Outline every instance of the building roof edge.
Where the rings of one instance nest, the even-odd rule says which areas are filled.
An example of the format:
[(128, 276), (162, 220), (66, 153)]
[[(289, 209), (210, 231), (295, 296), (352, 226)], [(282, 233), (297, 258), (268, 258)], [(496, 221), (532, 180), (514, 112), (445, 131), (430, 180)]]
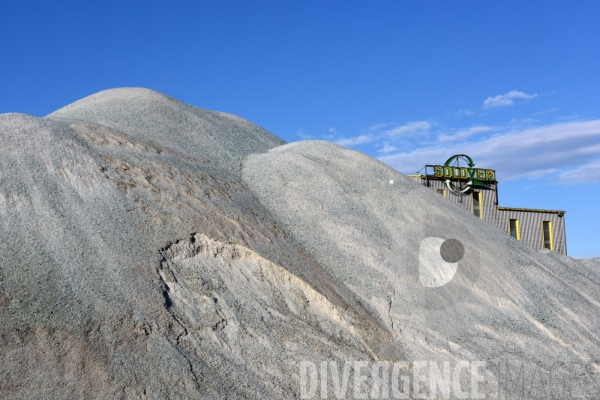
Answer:
[(496, 206), (497, 210), (510, 211), (518, 211), (531, 212), (544, 213), (565, 214), (566, 212), (567, 211), (561, 210), (548, 210), (536, 209), (522, 208), (506, 207)]

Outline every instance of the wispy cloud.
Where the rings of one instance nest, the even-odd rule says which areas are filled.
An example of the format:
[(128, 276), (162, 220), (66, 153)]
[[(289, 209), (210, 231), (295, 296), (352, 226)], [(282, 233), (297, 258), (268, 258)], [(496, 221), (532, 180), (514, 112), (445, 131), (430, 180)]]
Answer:
[[(468, 154), (473, 157), (478, 166), (497, 169), (499, 179), (504, 181), (526, 177), (536, 177), (560, 174), (556, 179), (562, 182), (573, 181), (578, 169), (587, 164), (590, 172), (586, 177), (597, 177), (598, 165), (600, 161), (600, 120), (583, 121), (563, 123), (500, 133), (495, 133), (492, 137), (461, 143), (440, 142), (426, 147), (379, 157), (381, 160), (402, 172), (409, 173), (420, 170), (424, 164), (441, 162), (454, 154)], [(571, 168), (573, 171), (561, 172)]]
[(552, 108), (545, 110), (537, 112), (532, 115), (536, 116), (541, 115), (558, 111), (560, 109), (557, 107), (552, 107)]
[(562, 183), (600, 183), (600, 158), (596, 160), (589, 163), (584, 164), (574, 169), (569, 170), (562, 173), (558, 176), (558, 180)]
[(390, 126), (392, 124), (386, 123), (377, 123), (379, 124), (375, 124), (369, 127), (368, 130), (373, 132), (374, 131), (379, 131), (385, 128)]
[(476, 113), (466, 109), (461, 109), (454, 115), (459, 116), (465, 115), (472, 116), (476, 114)]
[(346, 146), (348, 147), (356, 145), (369, 143), (372, 142), (373, 138), (369, 135), (359, 135), (361, 136), (346, 138), (341, 138), (334, 140), (334, 143), (338, 144), (342, 146)]
[(538, 96), (537, 93), (531, 94), (527, 94), (520, 91), (513, 90), (507, 93), (493, 97), (489, 97), (483, 101), (483, 108), (494, 108), (499, 107), (510, 106), (514, 105), (514, 99), (532, 99)]
[(305, 133), (303, 129), (299, 129), (296, 134), (296, 136), (300, 137), (301, 139), (306, 140), (312, 139), (315, 137), (309, 134)]
[(416, 122), (411, 122), (404, 125), (398, 126), (388, 130), (384, 132), (388, 137), (411, 136), (417, 134), (421, 134), (427, 131), (431, 128), (431, 123), (424, 121), (414, 121)]
[(438, 139), (440, 142), (444, 142), (464, 140), (469, 138), (477, 134), (492, 131), (493, 128), (488, 126), (476, 126), (461, 130), (453, 134), (447, 135), (449, 134), (444, 134), (438, 135)]
[[(397, 150), (389, 143), (395, 141), (399, 141), (408, 139), (428, 133), (432, 125), (429, 121), (414, 121), (403, 125), (395, 126), (392, 124), (376, 124), (368, 128), (363, 134), (352, 137), (336, 137), (332, 135), (331, 140), (340, 145), (349, 147), (385, 140), (388, 144), (379, 152), (389, 152)], [(337, 134), (334, 128), (330, 128), (329, 132)]]
[(390, 144), (389, 142), (384, 142), (383, 146), (382, 148), (378, 150), (378, 152), (384, 154), (388, 154), (398, 150), (398, 148), (391, 145)]

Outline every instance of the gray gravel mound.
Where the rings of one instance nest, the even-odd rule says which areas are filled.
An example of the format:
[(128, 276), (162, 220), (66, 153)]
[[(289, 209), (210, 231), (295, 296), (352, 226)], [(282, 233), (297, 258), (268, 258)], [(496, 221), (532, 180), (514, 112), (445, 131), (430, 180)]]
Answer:
[[(552, 253), (537, 252), (447, 201), (384, 164), (364, 154), (322, 141), (303, 141), (282, 146), (263, 154), (249, 156), (244, 165), (243, 178), (256, 196), (283, 225), (285, 229), (337, 280), (351, 289), (360, 300), (394, 336), (394, 345), (382, 344), (379, 352), (393, 359), (416, 360), (488, 360), (488, 393), (495, 393), (492, 365), (506, 359), (540, 363), (547, 373), (555, 363), (590, 363), (600, 359), (600, 283), (597, 260), (583, 261)], [(460, 240), (464, 245), (464, 262), (451, 283), (435, 290), (424, 286), (419, 282), (420, 242), (429, 237)], [(593, 391), (598, 388), (592, 384), (588, 389)]]
[(79, 120), (101, 124), (140, 139), (149, 140), (168, 147), (189, 153), (195, 156), (216, 162), (231, 171), (239, 173), (242, 161), (246, 155), (264, 152), (271, 148), (284, 144), (283, 140), (242, 118), (226, 113), (205, 110), (189, 105), (163, 94), (145, 88), (118, 88), (99, 92), (68, 105), (50, 114), (46, 118)]
[[(462, 360), (487, 362), (479, 392), (497, 395), (503, 383), (494, 367), (504, 361), (527, 362), (526, 379), (540, 370), (548, 376), (555, 364), (572, 375), (569, 364), (591, 365), (590, 375), (599, 374), (600, 260), (577, 260), (549, 252), (536, 252), (367, 155), (321, 141), (287, 144), (264, 130), (234, 116), (197, 109), (147, 89), (119, 89), (98, 93), (42, 118), (19, 114), (0, 114), (0, 398), (39, 399), (101, 398), (138, 399), (288, 399), (301, 397), (301, 361), (322, 362), (432, 361), (457, 363)], [(446, 263), (437, 268), (430, 249), (444, 247)], [(596, 390), (580, 382), (585, 373), (577, 373), (577, 390)], [(332, 380), (322, 383), (328, 394), (335, 399)], [(461, 383), (470, 385), (468, 376), (460, 376)], [(369, 376), (362, 386), (376, 383)]]
[(5, 113), (0, 120), (0, 398), (38, 399), (95, 398), (211, 399), (262, 398), (284, 399), (298, 397), (298, 361), (312, 357), (374, 359), (370, 344), (390, 336), (349, 291), (295, 244), (235, 174), (215, 163), (99, 125)]

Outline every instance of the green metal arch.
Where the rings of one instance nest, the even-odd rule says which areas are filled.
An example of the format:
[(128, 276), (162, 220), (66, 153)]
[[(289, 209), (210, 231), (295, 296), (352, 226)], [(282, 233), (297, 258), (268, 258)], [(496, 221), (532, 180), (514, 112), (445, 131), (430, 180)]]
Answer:
[(468, 164), (470, 168), (474, 167), (475, 165), (475, 164), (471, 158), (467, 155), (463, 154), (457, 154), (459, 155), (455, 155), (449, 158), (444, 165), (446, 166), (450, 166), (450, 163), (459, 157), (464, 157), (468, 160)]

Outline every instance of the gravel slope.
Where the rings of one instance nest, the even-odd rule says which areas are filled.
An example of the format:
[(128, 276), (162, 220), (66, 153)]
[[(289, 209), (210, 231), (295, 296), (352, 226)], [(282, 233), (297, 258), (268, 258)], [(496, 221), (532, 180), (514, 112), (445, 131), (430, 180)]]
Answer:
[[(488, 360), (491, 366), (495, 360), (509, 359), (540, 363), (547, 371), (556, 363), (590, 363), (600, 359), (600, 285), (598, 260), (581, 261), (549, 252), (537, 252), (457, 207), (384, 164), (364, 154), (322, 141), (305, 141), (283, 145), (264, 154), (248, 156), (243, 171), (243, 178), (256, 196), (304, 248), (340, 282), (350, 288), (367, 307), (394, 335), (394, 345), (382, 344), (379, 352), (393, 359), (416, 360)], [(429, 237), (460, 240), (464, 245), (464, 258), (459, 263), (459, 271), (450, 284), (434, 290), (421, 285), (419, 265), (420, 241)], [(490, 367), (488, 393), (494, 393), (495, 382)], [(597, 390), (592, 384), (588, 389)]]
[(248, 121), (234, 115), (197, 108), (160, 93), (145, 88), (120, 88), (98, 92), (64, 107), (48, 115), (52, 119), (70, 119), (98, 123), (138, 138), (151, 141), (175, 149), (189, 153), (197, 157), (212, 161), (235, 173), (239, 173), (243, 158), (249, 154), (264, 152), (271, 148), (284, 144), (283, 140)]
[(298, 395), (298, 361), (318, 354), (330, 358), (374, 359), (370, 344), (390, 336), (344, 286), (340, 285), (292, 240), (233, 172), (212, 162), (131, 136), (101, 125), (12, 114), (0, 115), (0, 255), (0, 377), (0, 398), (232, 398), (292, 398)]

